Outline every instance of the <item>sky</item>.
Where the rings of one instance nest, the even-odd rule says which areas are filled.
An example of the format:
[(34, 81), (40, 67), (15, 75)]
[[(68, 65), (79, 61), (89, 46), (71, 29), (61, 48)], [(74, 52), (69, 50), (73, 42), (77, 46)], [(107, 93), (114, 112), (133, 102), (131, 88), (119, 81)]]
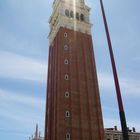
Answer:
[[(44, 132), (45, 109), (46, 87), (47, 75), (49, 42), (47, 37), (49, 32), (49, 26), (48, 21), (52, 11), (52, 4), (53, 0), (0, 0), (0, 139), (7, 140), (27, 140), (34, 132), (36, 123), (38, 123), (42, 136)], [(109, 28), (111, 37), (114, 54), (120, 83), (127, 123), (130, 128), (135, 127), (140, 133), (140, 112), (139, 108), (140, 104), (140, 40), (140, 27), (139, 29), (140, 21), (139, 10), (140, 0), (112, 0), (103, 0), (104, 4)], [(112, 127), (116, 124), (120, 129), (119, 114), (111, 66), (102, 17), (99, 2), (99, 0), (86, 0), (86, 4), (92, 8), (90, 18), (92, 24), (93, 22), (92, 33), (97, 71), (103, 116), (104, 127)]]

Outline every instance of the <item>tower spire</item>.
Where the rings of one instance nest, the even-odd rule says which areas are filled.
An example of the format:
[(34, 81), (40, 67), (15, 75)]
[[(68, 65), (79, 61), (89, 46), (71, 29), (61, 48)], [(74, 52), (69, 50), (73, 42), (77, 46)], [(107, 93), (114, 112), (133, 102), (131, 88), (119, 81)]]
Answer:
[(36, 126), (35, 137), (38, 138), (38, 124), (36, 124)]

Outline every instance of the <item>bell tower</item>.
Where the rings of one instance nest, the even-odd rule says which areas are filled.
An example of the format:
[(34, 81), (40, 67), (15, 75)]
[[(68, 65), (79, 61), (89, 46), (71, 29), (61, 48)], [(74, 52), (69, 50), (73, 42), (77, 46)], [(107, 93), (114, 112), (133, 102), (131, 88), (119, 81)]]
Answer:
[(53, 12), (49, 20), (50, 26), (49, 40), (50, 44), (49, 49), (48, 77), (47, 86), (46, 112), (45, 129), (45, 140), (103, 140), (104, 136), (104, 130), (103, 125), (101, 108), (98, 85), (96, 69), (92, 42), (91, 29), (92, 25), (89, 20), (90, 8), (85, 4), (84, 0), (54, 0), (53, 5)]

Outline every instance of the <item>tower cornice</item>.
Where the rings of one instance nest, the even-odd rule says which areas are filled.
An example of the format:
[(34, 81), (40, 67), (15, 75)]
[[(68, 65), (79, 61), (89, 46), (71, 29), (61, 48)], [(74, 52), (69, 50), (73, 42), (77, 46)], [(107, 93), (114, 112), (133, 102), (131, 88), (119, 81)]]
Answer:
[[(91, 35), (89, 34), (91, 34), (91, 30), (90, 30), (92, 26), (93, 25), (85, 22), (78, 21), (77, 22), (75, 18), (75, 20), (71, 19), (67, 19), (65, 16), (59, 15), (58, 15), (56, 19), (56, 21), (54, 25), (52, 30), (50, 30), (50, 32), (48, 36), (50, 44), (52, 44), (53, 41), (56, 35), (60, 28), (61, 27), (62, 27), (76, 31), (82, 32), (83, 33)], [(57, 20), (59, 19), (61, 18), (61, 20)]]
[(62, 27), (76, 31), (78, 31), (87, 34), (91, 34), (91, 30), (92, 24), (91, 24), (89, 19), (90, 13), (90, 9), (86, 4), (85, 6), (84, 0), (75, 0), (77, 1), (69, 0), (55, 0), (53, 3), (53, 11), (51, 16), (49, 20), (50, 28), (51, 28), (50, 32), (48, 36), (50, 43), (51, 44), (55, 37), (60, 27)]

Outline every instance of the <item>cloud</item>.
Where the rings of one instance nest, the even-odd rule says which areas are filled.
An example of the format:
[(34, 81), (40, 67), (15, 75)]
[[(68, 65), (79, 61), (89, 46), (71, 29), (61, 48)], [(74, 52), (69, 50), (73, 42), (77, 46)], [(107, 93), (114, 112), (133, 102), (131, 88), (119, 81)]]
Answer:
[(22, 135), (26, 137), (27, 137), (32, 134), (33, 130), (34, 132), (34, 127), (37, 122), (38, 122), (40, 127), (41, 132), (44, 132), (43, 127), (44, 129), (45, 110), (45, 99), (40, 97), (36, 97), (29, 95), (22, 94), (17, 92), (11, 92), (4, 90), (0, 89), (0, 120), (1, 126), (0, 128), (1, 134), (6, 135), (13, 135), (17, 137), (17, 135)]
[[(39, 27), (35, 27), (31, 29), (35, 32), (34, 34), (31, 30), (30, 32), (29, 29), (20, 27), (18, 27), (23, 29), (25, 33), (17, 33), (19, 32), (14, 30), (13, 32), (12, 32), (7, 29), (9, 27), (4, 27), (0, 25), (0, 38), (3, 38), (0, 41), (0, 50), (3, 51), (12, 52), (17, 53), (23, 56), (27, 56), (35, 58), (38, 58), (42, 60), (42, 59), (46, 59), (46, 52), (48, 52), (48, 48), (45, 46), (49, 44), (45, 41), (47, 41), (46, 36), (44, 32), (38, 33), (39, 31), (34, 30)], [(41, 23), (42, 28), (43, 27), (45, 27), (44, 22), (43, 20)], [(30, 27), (29, 27), (30, 29), (32, 28)], [(28, 35), (23, 35), (26, 34)], [(32, 36), (31, 34), (32, 32)]]
[(131, 95), (138, 96), (140, 97), (140, 81), (135, 79), (124, 79), (120, 80), (120, 85), (121, 83), (122, 91), (123, 89), (126, 94), (131, 94), (129, 95), (133, 96)]
[(104, 127), (107, 128), (114, 127), (114, 125), (118, 126), (120, 129), (120, 124), (119, 120), (116, 119), (106, 118), (104, 120)]
[(0, 64), (1, 68), (0, 73), (0, 77), (12, 78), (19, 79), (35, 80), (36, 81), (44, 82), (46, 81), (47, 69), (47, 64), (43, 63), (45, 62), (37, 61), (37, 60), (22, 56), (18, 55), (17, 54), (4, 51), (0, 51)]
[[(133, 96), (131, 95), (138, 97), (140, 97), (140, 81), (136, 79), (134, 79), (131, 77), (127, 78), (121, 77), (119, 78), (121, 90), (124, 91), (122, 92), (128, 95), (130, 95)], [(107, 73), (103, 73), (99, 72), (98, 75), (99, 82), (100, 88), (106, 89), (107, 90), (111, 90), (115, 87), (114, 82), (114, 80), (112, 74)]]
[[(42, 117), (41, 114), (44, 113), (45, 105), (45, 100), (41, 98), (28, 95), (24, 95), (19, 93), (9, 92), (5, 90), (1, 90), (0, 88), (0, 106), (1, 110), (0, 113), (0, 117), (3, 117), (11, 120), (14, 121), (22, 123), (29, 122), (27, 123), (35, 122), (40, 118)], [(40, 112), (38, 115), (38, 111)]]
[(103, 73), (99, 72), (98, 75), (99, 84), (101, 88), (110, 89), (114, 87), (113, 75), (112, 77), (112, 75), (107, 73)]
[(22, 131), (11, 129), (6, 129), (0, 128), (0, 133), (2, 133), (8, 135), (14, 135), (15, 136), (20, 135), (25, 136), (26, 135), (30, 135), (30, 133), (26, 131)]
[(38, 108), (43, 105), (44, 105), (44, 99), (39, 98), (28, 95), (29, 96), (17, 93), (9, 92), (5, 90), (1, 90), (0, 88), (0, 97), (1, 103), (4, 102), (8, 103), (12, 102), (10, 103), (14, 102), (15, 103), (24, 105), (32, 107)]

